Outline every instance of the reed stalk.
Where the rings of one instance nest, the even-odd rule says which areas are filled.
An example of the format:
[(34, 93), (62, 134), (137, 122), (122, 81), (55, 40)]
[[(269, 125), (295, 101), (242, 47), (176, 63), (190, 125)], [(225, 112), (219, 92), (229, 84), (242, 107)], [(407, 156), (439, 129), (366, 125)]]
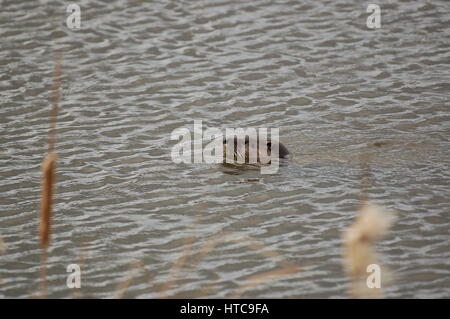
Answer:
[(60, 97), (59, 90), (60, 86), (61, 62), (61, 57), (58, 52), (55, 56), (55, 66), (52, 77), (53, 79), (51, 97), (52, 104), (48, 135), (48, 153), (42, 163), (41, 201), (40, 204), (39, 229), (39, 239), (41, 251), (40, 264), (41, 262), (40, 277), (40, 289), (41, 297), (45, 297), (46, 293), (46, 267), (48, 252), (48, 248), (51, 231), (51, 220), (53, 200), (53, 193), (55, 178), (55, 168), (57, 156), (54, 152), (55, 136), (57, 109)]

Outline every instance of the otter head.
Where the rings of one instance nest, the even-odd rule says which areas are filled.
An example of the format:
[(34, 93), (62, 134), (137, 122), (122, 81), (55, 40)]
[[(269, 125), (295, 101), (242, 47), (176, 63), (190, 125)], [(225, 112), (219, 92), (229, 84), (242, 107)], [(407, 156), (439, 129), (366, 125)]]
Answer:
[[(229, 138), (223, 138), (223, 149), (224, 161), (242, 164), (269, 164), (273, 146), (278, 145), (278, 158), (288, 158), (289, 152), (285, 146), (281, 143), (272, 143), (271, 139), (267, 137), (266, 144), (266, 148), (260, 146), (260, 142), (259, 137), (255, 138), (247, 135), (244, 137), (240, 136), (236, 136)], [(226, 151), (231, 152), (229, 155)]]

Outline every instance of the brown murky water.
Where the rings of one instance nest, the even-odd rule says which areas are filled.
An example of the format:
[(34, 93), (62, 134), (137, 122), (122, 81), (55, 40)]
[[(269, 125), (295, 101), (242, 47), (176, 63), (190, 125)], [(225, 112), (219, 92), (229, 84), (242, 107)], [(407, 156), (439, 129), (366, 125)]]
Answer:
[[(398, 212), (398, 220), (387, 237), (376, 245), (382, 261), (391, 269), (394, 281), (384, 290), (386, 297), (450, 298), (449, 132), (450, 1), (380, 1), (382, 28), (370, 31), (366, 26), (366, 4), (356, 1), (75, 1), (81, 6), (81, 30), (69, 30), (66, 25), (66, 5), (61, 1), (0, 1), (0, 178), (0, 233), (6, 249), (0, 256), (0, 297), (30, 297), (38, 294), (40, 253), (37, 236), (40, 183), (40, 165), (46, 150), (54, 49), (62, 51), (62, 81), (56, 149), (59, 156), (52, 236), (48, 261), (47, 296), (58, 298), (74, 296), (66, 284), (66, 265), (77, 262), (82, 268), (82, 287), (76, 296), (101, 298), (117, 296), (119, 286), (125, 282), (123, 297), (152, 298), (164, 295), (184, 297), (229, 297), (238, 293), (243, 297), (347, 298), (348, 279), (342, 268), (341, 232), (355, 219), (364, 164), (371, 167), (371, 184), (367, 193), (374, 202)], [(174, 143), (169, 134), (178, 127), (192, 128), (193, 120), (202, 120), (205, 127), (279, 127), (281, 139), (295, 156), (274, 175), (262, 175), (256, 170), (233, 172), (217, 165), (172, 163), (170, 153)], [(277, 269), (282, 265), (296, 265), (302, 270), (244, 289), (238, 288), (253, 276)]]

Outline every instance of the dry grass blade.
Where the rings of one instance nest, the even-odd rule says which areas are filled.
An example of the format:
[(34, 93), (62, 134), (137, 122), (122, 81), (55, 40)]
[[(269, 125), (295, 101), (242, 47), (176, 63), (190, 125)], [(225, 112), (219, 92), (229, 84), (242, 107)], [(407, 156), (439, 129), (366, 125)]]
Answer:
[(141, 261), (135, 261), (135, 262), (131, 264), (128, 270), (126, 278), (116, 287), (115, 294), (114, 298), (118, 299), (122, 298), (126, 290), (132, 282), (135, 276), (134, 271), (138, 269), (143, 269), (145, 270), (143, 265)]
[(266, 282), (275, 280), (283, 276), (294, 274), (300, 271), (300, 268), (297, 266), (289, 266), (289, 267), (277, 269), (259, 274), (251, 276), (245, 280), (245, 283), (241, 285), (242, 288), (246, 288), (255, 286)]
[(360, 155), (360, 164), (362, 172), (360, 179), (360, 184), (361, 194), (360, 203), (362, 203), (362, 208), (364, 203), (365, 203), (369, 200), (368, 196), (369, 186), (370, 188), (372, 182), (371, 173), (371, 169), (369, 164), (370, 158), (367, 154), (363, 154), (365, 155)]
[[(85, 265), (86, 256), (89, 249), (89, 243), (82, 241), (81, 248), (79, 249), (79, 253), (77, 258), (77, 262), (79, 266), (81, 271), (82, 271)], [(81, 289), (71, 289), (70, 296), (73, 299), (82, 297), (81, 296)]]
[(259, 285), (278, 280), (283, 277), (288, 275), (297, 274), (301, 269), (297, 266), (289, 266), (287, 267), (281, 268), (269, 271), (259, 274), (253, 275), (246, 279), (244, 283), (239, 286), (237, 293), (232, 296), (232, 298), (239, 298), (244, 291), (249, 288)]
[(54, 150), (55, 139), (56, 121), (58, 105), (60, 97), (60, 93), (61, 71), (61, 57), (59, 53), (55, 57), (55, 68), (53, 73), (52, 94), (51, 93), (52, 107), (50, 117), (50, 122), (48, 142), (48, 154), (52, 153)]
[(2, 254), (6, 252), (6, 246), (3, 240), (1, 233), (0, 234), (0, 254)]
[(247, 244), (248, 247), (253, 250), (265, 257), (284, 267), (289, 267), (289, 263), (285, 261), (281, 254), (273, 250), (268, 249), (266, 245), (265, 245), (261, 242), (249, 236), (245, 235), (235, 240), (237, 242), (241, 242)]
[(167, 298), (169, 297), (168, 292), (170, 289), (175, 283), (177, 279), (178, 275), (188, 256), (190, 251), (191, 251), (193, 242), (194, 241), (194, 237), (190, 237), (186, 239), (187, 243), (179, 257), (176, 260), (172, 266), (170, 272), (169, 279), (166, 284), (162, 287), (160, 295), (160, 298)]
[[(232, 232), (223, 232), (215, 235), (198, 249), (199, 252), (195, 259), (196, 262), (200, 261), (203, 258), (217, 245), (222, 242), (230, 241), (238, 243), (243, 243), (249, 248), (257, 252), (267, 258), (284, 267), (290, 266), (283, 258), (280, 254), (275, 251), (268, 249), (264, 244), (257, 240), (249, 236), (236, 233)], [(232, 237), (228, 240), (227, 237)], [(276, 259), (282, 259), (280, 261)]]
[[(286, 275), (296, 273), (301, 270), (298, 266), (294, 266), (288, 263), (280, 254), (273, 250), (268, 249), (263, 243), (249, 236), (231, 232), (223, 232), (215, 235), (199, 248), (197, 254), (194, 259), (195, 263), (191, 264), (190, 269), (203, 258), (220, 243), (232, 241), (230, 242), (242, 243), (252, 250), (256, 251), (259, 254), (271, 260), (279, 266), (279, 268), (268, 272), (252, 276), (246, 279), (245, 283), (238, 288), (238, 292), (236, 293), (234, 298), (239, 297), (242, 292), (246, 289), (263, 283), (276, 280)], [(211, 284), (202, 290), (201, 295), (205, 295), (206, 292), (209, 291)]]

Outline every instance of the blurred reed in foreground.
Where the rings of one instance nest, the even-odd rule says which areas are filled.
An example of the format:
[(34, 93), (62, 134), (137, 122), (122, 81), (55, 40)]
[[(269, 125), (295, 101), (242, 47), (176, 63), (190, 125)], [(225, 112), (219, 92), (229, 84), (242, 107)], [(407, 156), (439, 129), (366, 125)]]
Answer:
[[(194, 238), (190, 237), (186, 240), (186, 246), (174, 263), (170, 271), (169, 279), (162, 288), (160, 294), (160, 298), (172, 298), (177, 297), (170, 294), (170, 290), (176, 283), (184, 264), (190, 259), (191, 263), (184, 268), (187, 274), (191, 273), (198, 262), (211, 252), (216, 247), (222, 243), (232, 242), (244, 244), (248, 248), (256, 252), (276, 264), (276, 268), (269, 271), (257, 274), (251, 275), (245, 278), (230, 297), (233, 298), (238, 298), (249, 288), (286, 278), (286, 276), (295, 274), (301, 271), (300, 267), (291, 264), (284, 259), (281, 254), (268, 248), (261, 242), (249, 236), (233, 232), (222, 232), (206, 239), (204, 244), (197, 248), (197, 252), (191, 254)], [(212, 287), (216, 282), (212, 282), (197, 292), (197, 297), (203, 298), (208, 296)]]
[(357, 298), (378, 297), (382, 297), (382, 288), (369, 288), (368, 279), (370, 274), (367, 267), (372, 264), (380, 266), (381, 287), (387, 283), (387, 269), (381, 267), (376, 257), (373, 246), (375, 241), (383, 237), (392, 225), (395, 219), (393, 213), (386, 211), (375, 205), (368, 202), (364, 202), (359, 210), (357, 218), (354, 222), (343, 234), (344, 255), (344, 267), (348, 275), (351, 279), (350, 295)]
[(51, 231), (51, 219), (52, 211), (55, 168), (57, 156), (54, 152), (55, 134), (57, 108), (60, 96), (59, 92), (60, 84), (60, 63), (61, 59), (60, 54), (55, 54), (55, 68), (53, 74), (52, 94), (51, 95), (52, 107), (51, 111), (48, 138), (48, 153), (42, 163), (42, 175), (41, 194), (40, 211), (39, 234), (39, 239), (41, 250), (41, 266), (40, 277), (41, 281), (40, 285), (41, 297), (45, 297), (46, 289), (46, 270), (47, 252)]
[(0, 234), (0, 254), (2, 254), (6, 252), (6, 245), (4, 243), (1, 233)]

